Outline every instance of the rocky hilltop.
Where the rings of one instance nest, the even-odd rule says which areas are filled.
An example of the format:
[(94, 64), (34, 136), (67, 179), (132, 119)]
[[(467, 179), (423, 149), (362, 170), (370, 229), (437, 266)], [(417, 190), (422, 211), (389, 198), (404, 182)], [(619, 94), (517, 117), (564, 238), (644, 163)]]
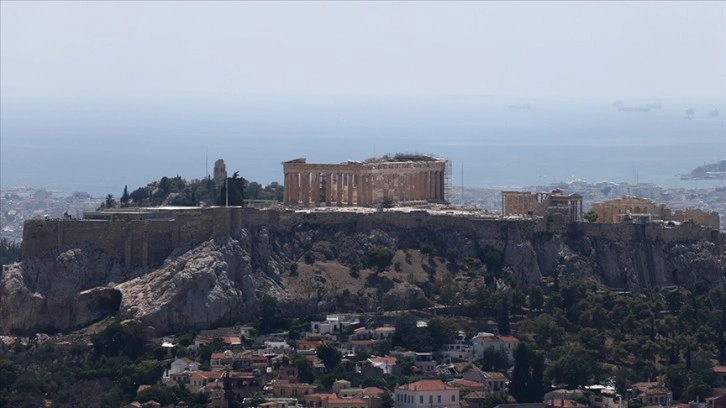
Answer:
[(257, 219), (278, 221), (245, 221), (244, 217), (225, 234), (216, 234), (198, 242), (179, 243), (158, 265), (132, 266), (91, 239), (66, 242), (34, 253), (18, 263), (4, 267), (0, 287), (0, 334), (66, 330), (87, 325), (114, 313), (125, 319), (138, 319), (162, 334), (194, 328), (205, 328), (249, 320), (259, 315), (264, 297), (274, 296), (282, 314), (290, 316), (329, 311), (369, 311), (406, 308), (414, 304), (456, 304), (466, 301), (478, 285), (495, 283), (504, 286), (544, 285), (554, 277), (574, 276), (595, 279), (610, 287), (636, 291), (671, 285), (687, 285), (701, 278), (714, 285), (726, 285), (726, 257), (722, 234), (687, 223), (677, 227), (654, 225), (566, 223), (561, 220), (502, 220), (450, 215), (434, 215), (421, 211), (409, 213), (295, 213), (289, 211)]

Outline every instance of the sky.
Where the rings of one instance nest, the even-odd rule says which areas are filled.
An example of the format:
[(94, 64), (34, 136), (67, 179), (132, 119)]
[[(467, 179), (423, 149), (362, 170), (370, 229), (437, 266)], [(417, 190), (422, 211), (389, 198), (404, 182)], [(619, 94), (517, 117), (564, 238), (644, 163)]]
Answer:
[(0, 4), (0, 98), (28, 98), (79, 97), (151, 100), (158, 97), (302, 95), (344, 96), (491, 95), (554, 98), (723, 98), (726, 94), (726, 2), (541, 2), (382, 2), (345, 1), (311, 2), (78, 1), (24, 2), (3, 0)]

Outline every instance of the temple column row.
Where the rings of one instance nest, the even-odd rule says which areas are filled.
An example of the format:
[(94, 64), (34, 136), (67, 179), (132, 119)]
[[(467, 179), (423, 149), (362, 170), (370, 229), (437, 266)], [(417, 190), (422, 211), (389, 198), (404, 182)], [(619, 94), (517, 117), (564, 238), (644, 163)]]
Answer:
[(304, 205), (324, 203), (329, 206), (334, 203), (340, 206), (344, 205), (367, 204), (372, 203), (372, 187), (371, 183), (372, 177), (359, 172), (349, 173), (327, 172), (286, 172), (284, 176), (285, 187), (284, 192), (284, 202), (293, 205)]
[(399, 174), (375, 175), (368, 172), (323, 172), (319, 171), (287, 172), (284, 176), (285, 187), (284, 192), (284, 202), (293, 205), (304, 205), (324, 203), (329, 206), (334, 203), (339, 206), (346, 205), (368, 205), (374, 203), (374, 199), (387, 198), (404, 201), (419, 200), (440, 200), (444, 199), (443, 184), (443, 171), (432, 170)]

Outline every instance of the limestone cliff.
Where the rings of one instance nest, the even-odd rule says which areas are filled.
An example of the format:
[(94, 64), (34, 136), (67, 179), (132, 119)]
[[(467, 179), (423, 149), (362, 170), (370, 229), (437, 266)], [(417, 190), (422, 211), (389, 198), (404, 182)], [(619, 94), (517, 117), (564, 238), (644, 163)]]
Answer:
[[(689, 285), (699, 278), (718, 286), (726, 283), (726, 256), (723, 250), (723, 236), (691, 224), (674, 228), (652, 225), (559, 224), (551, 221), (479, 221), (458, 217), (435, 217), (424, 214), (396, 215), (335, 215), (335, 222), (328, 222), (323, 215), (297, 215), (290, 223), (244, 223), (230, 233), (175, 249), (162, 264), (147, 268), (129, 268), (100, 248), (86, 242), (68, 243), (5, 268), (0, 283), (0, 333), (63, 330), (83, 326), (117, 312), (123, 319), (139, 319), (162, 334), (192, 328), (205, 328), (254, 319), (259, 313), (261, 299), (267, 294), (276, 297), (283, 314), (292, 316), (325, 311), (372, 311), (381, 308), (405, 308), (420, 300), (453, 304), (467, 297), (489, 269), (514, 279), (522, 286), (542, 283), (542, 277), (577, 276), (594, 278), (610, 286), (634, 291), (675, 284)], [(378, 268), (370, 257), (378, 248), (389, 248), (391, 257), (388, 267)]]

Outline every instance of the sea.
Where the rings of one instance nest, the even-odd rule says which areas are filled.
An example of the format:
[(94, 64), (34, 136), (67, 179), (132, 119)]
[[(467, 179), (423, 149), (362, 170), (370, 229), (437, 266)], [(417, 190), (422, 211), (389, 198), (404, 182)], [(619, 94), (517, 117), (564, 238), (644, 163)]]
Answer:
[[(199, 180), (211, 173), (215, 160), (224, 159), (229, 174), (237, 172), (246, 179), (264, 184), (283, 181), (281, 162), (303, 157), (309, 162), (334, 163), (398, 153), (428, 153), (451, 161), (450, 183), (474, 188), (515, 189), (573, 180), (653, 183), (665, 187), (702, 188), (725, 184), (721, 181), (683, 181), (678, 177), (698, 166), (726, 159), (726, 99), (698, 100), (684, 99), (623, 101), (627, 105), (658, 103), (661, 107), (645, 112), (620, 112), (610, 100), (567, 100), (486, 96), (399, 97), (291, 96), (231, 96), (181, 99), (154, 95), (143, 98), (110, 99), (56, 96), (41, 98), (3, 97), (0, 106), (0, 186), (28, 186), (63, 193), (86, 192), (95, 196), (120, 195), (126, 185), (130, 191), (165, 176)], [(685, 112), (690, 107), (695, 113), (690, 119)], [(716, 118), (708, 114), (717, 108), (720, 114)]]

